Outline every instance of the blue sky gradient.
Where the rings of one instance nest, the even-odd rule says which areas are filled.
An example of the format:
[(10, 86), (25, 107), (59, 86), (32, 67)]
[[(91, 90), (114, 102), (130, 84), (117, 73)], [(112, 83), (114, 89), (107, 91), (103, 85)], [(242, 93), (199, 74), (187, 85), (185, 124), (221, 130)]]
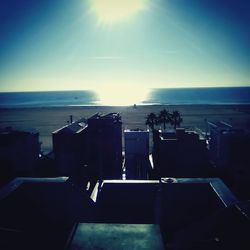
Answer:
[(135, 85), (147, 88), (164, 87), (250, 86), (250, 2), (246, 0), (233, 1), (229, 0), (159, 0), (151, 1), (145, 0), (148, 7), (123, 20), (119, 20), (112, 23), (100, 23), (94, 13), (90, 11), (93, 0), (27, 0), (23, 1), (9, 0), (0, 2), (0, 91), (70, 90), (75, 89), (94, 89), (106, 85), (127, 86)]

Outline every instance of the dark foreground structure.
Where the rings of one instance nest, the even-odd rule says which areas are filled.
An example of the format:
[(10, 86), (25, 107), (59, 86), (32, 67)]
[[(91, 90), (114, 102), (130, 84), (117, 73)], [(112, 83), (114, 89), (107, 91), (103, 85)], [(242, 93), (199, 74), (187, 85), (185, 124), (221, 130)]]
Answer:
[(250, 230), (249, 219), (249, 202), (240, 203), (219, 178), (183, 178), (179, 179), (163, 178), (159, 180), (106, 180), (97, 183), (91, 195), (86, 188), (75, 184), (69, 178), (60, 177), (58, 178), (18, 178), (14, 180), (0, 190), (0, 249), (210, 249), (249, 249), (250, 243), (249, 234)]

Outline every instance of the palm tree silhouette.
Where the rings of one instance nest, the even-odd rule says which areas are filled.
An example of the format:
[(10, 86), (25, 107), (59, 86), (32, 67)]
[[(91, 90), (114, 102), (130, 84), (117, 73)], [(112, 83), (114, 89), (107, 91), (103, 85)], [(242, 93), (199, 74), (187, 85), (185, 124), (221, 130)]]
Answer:
[(179, 111), (175, 110), (175, 112), (174, 110), (171, 116), (171, 124), (174, 126), (175, 130), (177, 126), (181, 126), (180, 125), (183, 121), (183, 120)]
[(154, 129), (155, 124), (156, 125), (158, 121), (157, 117), (155, 113), (149, 113), (151, 114), (147, 115), (145, 124), (149, 126), (153, 132)]
[(171, 122), (171, 114), (165, 109), (164, 109), (160, 111), (158, 118), (158, 123), (163, 123), (164, 131), (166, 128), (166, 124)]

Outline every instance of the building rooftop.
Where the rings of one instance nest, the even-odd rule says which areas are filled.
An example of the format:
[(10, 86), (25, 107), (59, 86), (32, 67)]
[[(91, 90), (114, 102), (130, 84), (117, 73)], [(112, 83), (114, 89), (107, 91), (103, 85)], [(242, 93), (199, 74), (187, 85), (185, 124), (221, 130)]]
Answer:
[(189, 138), (200, 140), (204, 140), (205, 138), (201, 136), (200, 135), (200, 134), (193, 130), (187, 130), (184, 128), (178, 128), (175, 130), (170, 130), (164, 131), (160, 131), (160, 136), (161, 140), (172, 140), (187, 139), (191, 139)]
[(120, 121), (120, 115), (117, 113), (111, 113), (104, 115), (97, 113), (86, 119), (87, 118), (82, 118), (78, 120), (64, 126), (60, 128), (53, 132), (51, 133), (54, 134), (74, 134), (82, 132), (84, 129), (88, 127), (88, 123), (92, 122), (93, 121), (95, 122), (100, 120), (101, 121), (106, 121), (110, 122), (110, 121), (114, 122)]
[(51, 133), (54, 134), (74, 134), (79, 133), (84, 130), (87, 126), (85, 118), (82, 118), (68, 125), (66, 125), (59, 129)]
[(119, 113), (109, 113), (104, 115), (99, 113), (96, 113), (96, 114), (89, 118), (88, 119), (88, 123), (93, 121), (95, 122), (100, 121), (104, 122), (102, 121), (113, 122), (121, 122), (121, 117)]
[(222, 134), (228, 134), (233, 135), (231, 134), (239, 135), (243, 135), (250, 136), (250, 130), (245, 128), (235, 127), (230, 124), (229, 124), (225, 122), (221, 121), (219, 122), (213, 123), (209, 122), (207, 123), (211, 126), (209, 127), (212, 128), (218, 132)]
[[(140, 249), (195, 249), (218, 249), (216, 244), (220, 243), (220, 249), (226, 250), (230, 244), (238, 244), (239, 248), (245, 244), (249, 244), (249, 238), (247, 233), (249, 229), (249, 203), (240, 204), (234, 196), (219, 178), (163, 178), (159, 180), (105, 180), (97, 184), (90, 198), (86, 192), (63, 177), (58, 178), (17, 178), (0, 191), (0, 249), (17, 249), (63, 249), (75, 249), (76, 245), (80, 249), (131, 249), (136, 246)], [(237, 231), (233, 226), (237, 224)]]

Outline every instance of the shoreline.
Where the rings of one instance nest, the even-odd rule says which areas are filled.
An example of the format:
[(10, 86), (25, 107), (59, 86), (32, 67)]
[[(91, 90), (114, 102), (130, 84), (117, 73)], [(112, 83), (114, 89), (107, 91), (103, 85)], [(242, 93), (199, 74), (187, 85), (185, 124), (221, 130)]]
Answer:
[(250, 128), (250, 105), (243, 104), (237, 105), (220, 104), (218, 105), (211, 104), (207, 105), (199, 105), (195, 104), (189, 105), (179, 105), (137, 105), (135, 109), (133, 106), (77, 106), (55, 107), (21, 107), (11, 108), (13, 107), (4, 108), (0, 107), (0, 127), (3, 128), (10, 126), (17, 129), (23, 130), (34, 129), (38, 131), (40, 135), (40, 140), (42, 143), (42, 151), (47, 152), (52, 149), (52, 132), (66, 125), (69, 120), (70, 115), (73, 115), (73, 120), (77, 120), (83, 117), (87, 118), (98, 112), (104, 114), (112, 112), (117, 112), (121, 114), (123, 125), (123, 129), (136, 129), (134, 128), (146, 129), (145, 120), (146, 115), (152, 112), (156, 113), (165, 108), (170, 111), (177, 110), (182, 114), (183, 120), (182, 126), (188, 129), (192, 129), (196, 127), (204, 131), (206, 128), (205, 118), (208, 121), (214, 122), (222, 120), (231, 123), (237, 127)]
[[(40, 109), (61, 108), (110, 108), (134, 108), (134, 104), (130, 105), (110, 105), (82, 104), (77, 105), (71, 104), (73, 105), (63, 105), (35, 106), (31, 106), (33, 105), (27, 106), (16, 105), (14, 106), (1, 106), (0, 104), (0, 110), (11, 109)], [(250, 102), (248, 103), (186, 103), (166, 104), (159, 104), (155, 103), (149, 104), (136, 104), (136, 107), (149, 107), (160, 106), (160, 107), (164, 106), (168, 107), (183, 106), (223, 106), (227, 107), (232, 106), (249, 106), (250, 108)]]

